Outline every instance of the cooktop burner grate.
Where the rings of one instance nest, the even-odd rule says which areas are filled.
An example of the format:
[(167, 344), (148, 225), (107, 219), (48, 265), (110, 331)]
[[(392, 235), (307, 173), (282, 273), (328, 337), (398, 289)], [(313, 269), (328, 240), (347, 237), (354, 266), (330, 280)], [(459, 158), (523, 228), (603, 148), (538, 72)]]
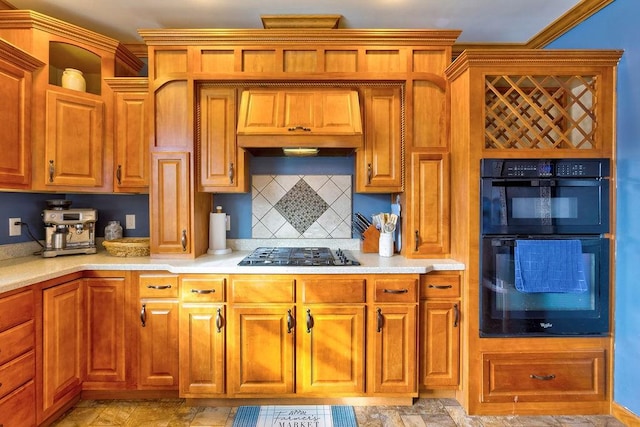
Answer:
[(238, 266), (356, 266), (361, 264), (348, 252), (338, 249), (335, 251), (325, 247), (259, 247), (239, 262)]

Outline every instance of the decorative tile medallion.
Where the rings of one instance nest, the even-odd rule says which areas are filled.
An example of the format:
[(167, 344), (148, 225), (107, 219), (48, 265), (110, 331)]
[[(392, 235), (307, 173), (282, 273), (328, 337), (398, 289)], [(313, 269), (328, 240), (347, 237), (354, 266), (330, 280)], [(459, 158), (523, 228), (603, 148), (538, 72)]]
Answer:
[(351, 238), (352, 188), (352, 177), (348, 175), (253, 175), (252, 180), (252, 238), (275, 238), (279, 239), (302, 238)]

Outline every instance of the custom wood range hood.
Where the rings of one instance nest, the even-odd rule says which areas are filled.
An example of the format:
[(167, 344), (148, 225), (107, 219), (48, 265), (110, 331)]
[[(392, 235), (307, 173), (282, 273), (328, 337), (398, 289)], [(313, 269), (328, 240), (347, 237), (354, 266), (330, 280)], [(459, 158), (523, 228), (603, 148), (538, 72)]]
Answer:
[(288, 87), (284, 88), (260, 88), (244, 90), (241, 95), (237, 131), (237, 145), (257, 155), (284, 155), (301, 156), (328, 155), (347, 155), (363, 146), (363, 131), (358, 90), (350, 88), (301, 87)]

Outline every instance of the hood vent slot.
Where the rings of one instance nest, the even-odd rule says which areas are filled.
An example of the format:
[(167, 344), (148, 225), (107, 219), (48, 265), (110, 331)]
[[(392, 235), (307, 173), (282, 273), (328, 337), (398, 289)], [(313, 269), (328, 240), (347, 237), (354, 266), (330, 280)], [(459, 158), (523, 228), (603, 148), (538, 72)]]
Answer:
[(310, 88), (263, 89), (248, 89), (242, 92), (238, 121), (237, 134), (238, 146), (246, 149), (256, 155), (266, 155), (263, 153), (278, 151), (282, 154), (282, 148), (317, 148), (319, 152), (328, 151), (327, 155), (342, 155), (346, 152), (351, 152), (363, 146), (363, 133), (358, 91), (350, 89)]

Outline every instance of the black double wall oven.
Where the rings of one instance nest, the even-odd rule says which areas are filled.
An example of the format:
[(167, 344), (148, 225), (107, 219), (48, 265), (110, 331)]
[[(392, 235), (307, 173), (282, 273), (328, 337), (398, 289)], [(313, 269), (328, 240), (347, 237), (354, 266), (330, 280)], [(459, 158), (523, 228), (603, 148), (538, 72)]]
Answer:
[(481, 337), (516, 336), (595, 336), (609, 334), (609, 281), (610, 243), (606, 235), (609, 231), (609, 189), (610, 163), (608, 159), (483, 159), (481, 165), (480, 330)]

